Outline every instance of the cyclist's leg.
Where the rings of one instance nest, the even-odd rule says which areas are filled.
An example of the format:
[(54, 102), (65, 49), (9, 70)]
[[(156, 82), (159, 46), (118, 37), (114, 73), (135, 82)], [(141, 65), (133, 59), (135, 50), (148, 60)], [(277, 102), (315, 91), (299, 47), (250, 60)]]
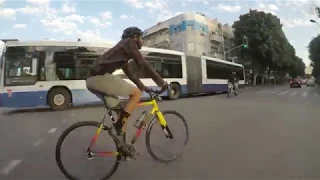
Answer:
[(106, 102), (110, 107), (114, 107), (118, 106), (120, 102), (117, 96), (128, 97), (129, 95), (129, 99), (122, 112), (120, 112), (119, 119), (116, 124), (116, 128), (118, 133), (120, 133), (124, 123), (134, 110), (137, 104), (139, 103), (142, 92), (136, 87), (117, 76), (113, 76), (112, 74), (106, 74), (102, 76), (96, 76), (88, 78), (86, 82), (87, 82), (87, 87), (96, 90), (109, 95), (105, 97)]

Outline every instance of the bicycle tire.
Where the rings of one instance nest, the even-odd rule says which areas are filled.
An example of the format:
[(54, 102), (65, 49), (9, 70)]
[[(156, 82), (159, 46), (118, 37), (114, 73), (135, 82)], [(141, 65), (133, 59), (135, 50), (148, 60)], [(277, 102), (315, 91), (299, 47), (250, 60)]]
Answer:
[[(63, 142), (68, 135), (69, 133), (78, 128), (85, 126), (96, 126), (98, 129), (101, 123), (93, 121), (83, 121), (74, 124), (69, 127), (62, 133), (57, 142), (56, 147), (55, 153), (56, 159), (57, 164), (62, 173), (69, 179), (72, 180), (78, 180), (78, 179), (69, 173), (65, 168), (62, 162), (61, 155), (61, 149)], [(112, 168), (103, 178), (99, 179), (100, 180), (106, 180), (110, 178), (115, 172), (119, 166), (121, 158), (121, 157), (122, 156), (118, 155), (115, 163)], [(118, 153), (119, 151), (119, 149), (117, 145), (116, 145), (117, 149)], [(114, 141), (115, 144), (117, 143)]]
[(146, 144), (147, 150), (151, 157), (155, 160), (159, 162), (164, 163), (172, 161), (176, 159), (181, 156), (184, 151), (187, 144), (189, 140), (189, 128), (187, 123), (185, 119), (181, 114), (176, 111), (168, 110), (169, 111), (164, 111), (162, 112), (163, 116), (168, 115), (174, 115), (176, 116), (182, 121), (184, 125), (186, 130), (185, 135), (186, 133), (186, 139), (185, 137), (183, 146), (178, 153), (179, 154), (174, 155), (172, 158), (166, 159), (159, 158), (153, 151), (150, 145), (150, 134), (154, 124), (158, 121), (158, 120), (157, 116), (155, 116), (148, 126), (146, 134)]

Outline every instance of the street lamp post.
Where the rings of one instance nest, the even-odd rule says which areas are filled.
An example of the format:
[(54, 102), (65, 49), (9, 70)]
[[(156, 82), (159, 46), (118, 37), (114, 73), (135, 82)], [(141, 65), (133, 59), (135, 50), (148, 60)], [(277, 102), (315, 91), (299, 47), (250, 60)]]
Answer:
[(310, 19), (310, 22), (313, 23), (317, 24), (317, 25), (320, 29), (320, 26), (318, 22), (312, 19)]

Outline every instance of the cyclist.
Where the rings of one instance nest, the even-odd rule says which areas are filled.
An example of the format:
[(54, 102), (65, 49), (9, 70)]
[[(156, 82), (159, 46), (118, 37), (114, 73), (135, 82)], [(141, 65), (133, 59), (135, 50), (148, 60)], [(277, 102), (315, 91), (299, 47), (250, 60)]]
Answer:
[[(164, 90), (168, 88), (167, 84), (157, 72), (149, 66), (142, 56), (139, 50), (142, 46), (143, 42), (142, 37), (143, 32), (137, 27), (129, 27), (124, 30), (120, 41), (112, 48), (100, 56), (95, 62), (90, 71), (89, 76), (86, 80), (87, 88), (97, 91), (105, 94), (105, 101), (110, 108), (118, 107), (120, 102), (117, 96), (128, 97), (129, 95), (129, 99), (125, 106), (118, 115), (119, 118), (115, 124), (116, 134), (121, 137), (124, 131), (125, 133), (125, 128), (123, 128), (127, 120), (134, 110), (139, 101), (143, 91), (148, 92), (152, 92), (152, 90), (144, 85), (135, 74), (131, 68), (129, 61), (131, 59), (139, 66), (139, 70), (149, 75), (153, 79), (156, 84)], [(133, 83), (135, 83), (137, 87), (129, 83), (117, 76), (112, 75), (113, 72), (118, 69), (122, 69), (123, 71)]]
[(232, 73), (228, 81), (228, 83), (231, 83), (232, 85), (233, 90), (237, 93), (237, 88), (236, 84), (238, 83), (238, 78), (236, 76), (236, 72), (232, 72)]

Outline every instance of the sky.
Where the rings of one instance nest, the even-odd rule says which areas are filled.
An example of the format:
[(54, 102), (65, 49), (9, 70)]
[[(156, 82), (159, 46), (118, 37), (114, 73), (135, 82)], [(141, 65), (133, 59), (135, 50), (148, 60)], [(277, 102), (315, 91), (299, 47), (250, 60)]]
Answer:
[(207, 0), (120, 0), (16, 0), (0, 0), (0, 39), (12, 38), (22, 40), (45, 40), (43, 39), (74, 41), (79, 38), (83, 41), (107, 41), (115, 43), (119, 40), (123, 29), (129, 26), (137, 26), (144, 30), (158, 23), (181, 13), (188, 12), (203, 12), (207, 17), (216, 18), (222, 23), (226, 23), (233, 24), (233, 22), (239, 19), (240, 14), (246, 14), (250, 8), (272, 13), (279, 17), (283, 25), (283, 29), (290, 43), (295, 47), (297, 55), (303, 59), (308, 67), (310, 63), (308, 56), (307, 45), (313, 37), (319, 34), (320, 28), (315, 23), (311, 23), (310, 19), (318, 19), (315, 14), (314, 9), (314, 5), (320, 5), (320, 1), (302, 0), (292, 0), (286, 1), (282, 0), (260, 0), (252, 1), (236, 0), (232, 1), (228, 0), (223, 1)]

